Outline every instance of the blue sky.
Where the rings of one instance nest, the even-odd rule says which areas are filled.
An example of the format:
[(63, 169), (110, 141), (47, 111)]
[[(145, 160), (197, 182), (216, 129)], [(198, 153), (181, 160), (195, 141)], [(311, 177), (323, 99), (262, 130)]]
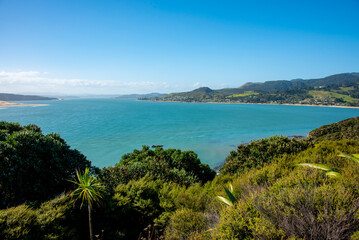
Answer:
[(274, 1), (210, 1), (169, 0), (165, 1), (107, 0), (0, 0), (0, 76), (1, 92), (28, 93), (97, 94), (115, 94), (161, 92), (187, 91), (202, 86), (208, 86), (212, 88), (237, 87), (249, 81), (256, 82), (300, 78), (317, 78), (344, 72), (359, 72), (359, 1), (319, 1)]

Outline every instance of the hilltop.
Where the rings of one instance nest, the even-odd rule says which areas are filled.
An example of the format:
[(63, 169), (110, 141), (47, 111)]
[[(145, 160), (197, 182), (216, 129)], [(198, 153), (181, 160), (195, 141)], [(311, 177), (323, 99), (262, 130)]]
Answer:
[(27, 101), (44, 100), (57, 100), (57, 98), (52, 98), (40, 96), (34, 95), (24, 95), (14, 94), (4, 93), (0, 93), (0, 101)]
[(202, 87), (189, 92), (173, 93), (158, 97), (142, 98), (139, 100), (170, 101), (193, 102), (218, 102), (241, 103), (257, 103), (280, 104), (299, 104), (322, 105), (349, 106), (359, 106), (359, 73), (343, 73), (316, 79), (300, 79), (286, 80), (268, 81), (261, 83), (255, 83), (249, 82), (237, 88), (229, 88), (214, 90), (207, 87)]

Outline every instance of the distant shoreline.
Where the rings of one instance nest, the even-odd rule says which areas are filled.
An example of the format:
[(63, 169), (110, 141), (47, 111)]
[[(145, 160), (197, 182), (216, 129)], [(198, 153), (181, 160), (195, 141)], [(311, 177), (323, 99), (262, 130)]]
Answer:
[(0, 107), (16, 107), (31, 106), (33, 107), (38, 106), (45, 106), (48, 104), (31, 104), (19, 103), (15, 103), (4, 101), (0, 101)]
[(286, 103), (282, 104), (274, 103), (248, 103), (230, 102), (194, 102), (176, 101), (172, 101), (154, 100), (138, 100), (140, 101), (144, 101), (161, 102), (169, 102), (188, 103), (202, 103), (221, 104), (240, 104), (249, 105), (247, 104), (256, 105), (275, 105), (298, 106), (302, 106), (321, 107), (327, 107), (342, 108), (346, 108), (359, 109), (359, 107), (355, 106), (350, 106), (332, 105), (320, 105), (302, 104), (292, 104)]

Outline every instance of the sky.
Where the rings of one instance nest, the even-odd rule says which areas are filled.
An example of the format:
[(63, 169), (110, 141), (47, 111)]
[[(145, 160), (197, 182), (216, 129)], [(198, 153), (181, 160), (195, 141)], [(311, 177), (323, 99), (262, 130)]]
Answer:
[(164, 93), (187, 91), (204, 86), (216, 89), (230, 87), (237, 87), (247, 82), (262, 82), (270, 80), (281, 80), (319, 78), (334, 74), (348, 72), (359, 72), (359, 0), (325, 1), (289, 0), (254, 0), (250, 1), (208, 0), (160, 0), (156, 1), (118, 0), (0, 0), (0, 92), (16, 93), (81, 95), (92, 94), (121, 94), (157, 92)]

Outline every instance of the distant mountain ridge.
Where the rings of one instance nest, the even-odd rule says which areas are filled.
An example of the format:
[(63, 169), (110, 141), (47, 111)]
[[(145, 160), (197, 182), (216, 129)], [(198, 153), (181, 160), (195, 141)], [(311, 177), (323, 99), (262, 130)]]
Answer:
[(57, 100), (57, 98), (52, 98), (40, 96), (34, 95), (24, 95), (16, 94), (4, 93), (0, 93), (0, 101), (28, 101), (45, 100)]
[(291, 88), (310, 87), (315, 87), (338, 86), (350, 86), (358, 82), (359, 78), (359, 73), (345, 73), (341, 74), (332, 75), (327, 77), (316, 79), (309, 79), (305, 80), (303, 79), (285, 80), (267, 81), (263, 83), (255, 83), (249, 82), (239, 87), (239, 89), (246, 91), (275, 91), (287, 89)]
[(329, 76), (323, 78), (302, 80), (304, 79), (283, 80), (260, 82), (257, 83), (249, 82), (237, 88), (229, 88), (214, 90), (207, 87), (203, 87), (187, 92), (173, 93), (158, 97), (154, 97), (142, 98), (142, 100), (167, 101), (196, 102), (222, 102), (245, 103), (259, 103), (282, 104), (299, 104), (322, 105), (358, 106), (359, 106), (359, 73), (343, 73)]
[(121, 95), (117, 97), (116, 98), (116, 99), (129, 98), (150, 98), (163, 96), (168, 94), (154, 93), (150, 93), (148, 94), (133, 94)]

